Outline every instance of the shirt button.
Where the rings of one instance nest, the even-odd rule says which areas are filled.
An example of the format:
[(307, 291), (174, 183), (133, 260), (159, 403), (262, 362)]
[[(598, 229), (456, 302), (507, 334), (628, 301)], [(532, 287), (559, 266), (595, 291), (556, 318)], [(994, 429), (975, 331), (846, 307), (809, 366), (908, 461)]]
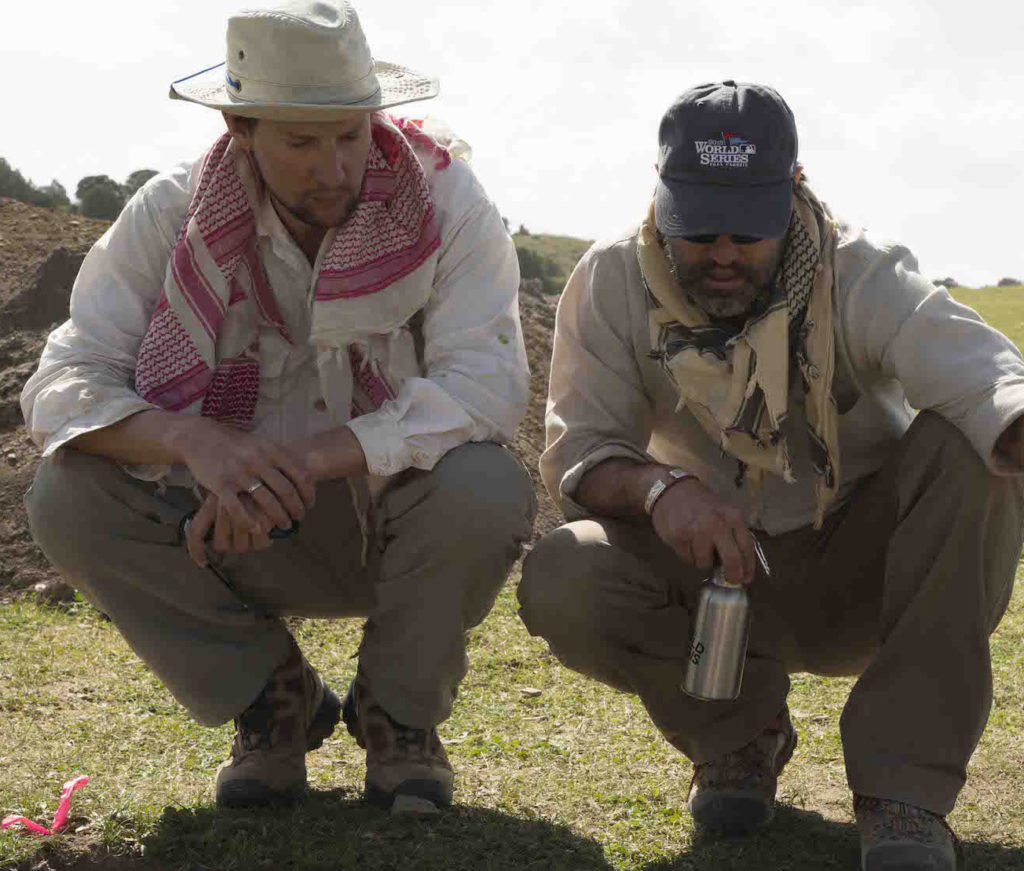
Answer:
[(327, 409), (327, 405), (324, 399), (320, 398), (315, 401), (313, 405), (314, 409), (319, 412), (325, 412)]

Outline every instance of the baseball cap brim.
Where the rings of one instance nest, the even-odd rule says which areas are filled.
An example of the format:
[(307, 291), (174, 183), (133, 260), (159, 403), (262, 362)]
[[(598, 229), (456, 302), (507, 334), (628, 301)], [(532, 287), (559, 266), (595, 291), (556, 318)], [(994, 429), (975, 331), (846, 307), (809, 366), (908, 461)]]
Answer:
[(659, 230), (664, 236), (672, 237), (728, 233), (766, 238), (784, 236), (788, 228), (792, 206), (793, 183), (791, 179), (760, 185), (731, 185), (697, 184), (662, 180), (658, 182), (654, 198), (656, 223)]

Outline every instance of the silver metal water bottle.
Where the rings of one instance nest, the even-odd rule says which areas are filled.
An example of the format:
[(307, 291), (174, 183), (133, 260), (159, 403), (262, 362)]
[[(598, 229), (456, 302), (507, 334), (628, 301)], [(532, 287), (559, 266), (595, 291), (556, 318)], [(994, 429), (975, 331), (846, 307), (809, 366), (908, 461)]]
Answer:
[[(705, 700), (734, 700), (740, 693), (750, 625), (750, 605), (747, 591), (742, 584), (731, 584), (726, 580), (724, 567), (719, 562), (701, 588), (682, 689), (689, 695)], [(763, 553), (755, 539), (755, 550), (767, 575), (768, 569)]]

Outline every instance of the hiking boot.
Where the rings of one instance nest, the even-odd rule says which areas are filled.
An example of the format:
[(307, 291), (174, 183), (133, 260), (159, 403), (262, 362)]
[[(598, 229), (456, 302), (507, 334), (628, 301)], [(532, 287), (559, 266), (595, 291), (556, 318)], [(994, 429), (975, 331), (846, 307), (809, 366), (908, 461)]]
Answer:
[(768, 823), (773, 816), (778, 776), (791, 757), (797, 744), (797, 734), (789, 718), (788, 708), (784, 707), (769, 725), (750, 743), (715, 760), (695, 764), (688, 799), (691, 815), (698, 826), (725, 835), (745, 834)]
[(916, 806), (893, 800), (882, 799), (854, 794), (854, 809), (861, 840), (862, 871), (957, 871), (960, 843), (943, 817)]
[(358, 671), (342, 703), (342, 716), (349, 731), (366, 753), (365, 798), (372, 804), (395, 813), (432, 813), (452, 803), (453, 783), (452, 768), (435, 728), (423, 729), (409, 727), (394, 720), (376, 701), (362, 672)]
[(293, 640), (287, 657), (273, 672), (257, 698), (235, 720), (236, 732), (228, 759), (219, 767), (216, 778), (216, 804), (221, 807), (244, 807), (293, 802), (302, 797), (306, 788), (305, 753), (321, 746), (339, 721), (341, 704), (338, 698), (306, 660)]

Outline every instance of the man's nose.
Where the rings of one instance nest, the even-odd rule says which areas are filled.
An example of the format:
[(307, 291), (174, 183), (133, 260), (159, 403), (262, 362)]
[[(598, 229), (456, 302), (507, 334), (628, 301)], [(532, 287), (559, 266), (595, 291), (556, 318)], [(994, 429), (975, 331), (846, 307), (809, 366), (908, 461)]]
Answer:
[(343, 150), (340, 145), (333, 142), (329, 142), (322, 145), (318, 152), (318, 158), (316, 167), (317, 181), (322, 185), (334, 188), (343, 186), (346, 176)]
[(718, 265), (729, 265), (737, 260), (739, 253), (739, 249), (729, 234), (719, 234), (715, 239), (711, 246), (710, 253), (713, 262)]

